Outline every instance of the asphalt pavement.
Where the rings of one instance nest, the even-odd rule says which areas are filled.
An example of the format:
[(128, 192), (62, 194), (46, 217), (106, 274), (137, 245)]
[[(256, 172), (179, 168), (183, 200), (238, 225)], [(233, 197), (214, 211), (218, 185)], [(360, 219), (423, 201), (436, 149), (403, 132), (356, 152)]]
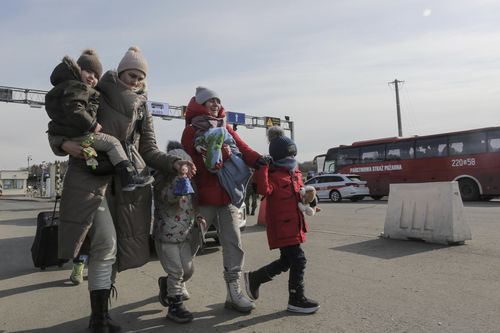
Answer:
[[(306, 275), (306, 294), (321, 303), (321, 309), (315, 315), (297, 315), (286, 312), (287, 296), (287, 275), (285, 274), (262, 286), (256, 310), (246, 316), (224, 308), (226, 292), (222, 276), (222, 255), (220, 247), (214, 244), (195, 260), (195, 274), (187, 285), (192, 298), (185, 305), (194, 313), (195, 319), (192, 323), (181, 325), (165, 319), (166, 311), (157, 300), (157, 278), (164, 274), (155, 256), (146, 266), (120, 273), (117, 280), (118, 298), (111, 301), (111, 316), (122, 324), (124, 332), (500, 332), (500, 205), (499, 201), (466, 204), (465, 210), (472, 232), (472, 240), (460, 246), (446, 246), (415, 241), (401, 241), (382, 239), (377, 236), (383, 231), (387, 201), (364, 200), (356, 203), (346, 202), (335, 204), (321, 201), (322, 212), (309, 219), (310, 231), (304, 248), (308, 259)], [(0, 333), (15, 332), (49, 333), (56, 332), (87, 332), (89, 309), (87, 285), (73, 286), (68, 279), (71, 267), (69, 263), (62, 268), (52, 267), (44, 271), (34, 268), (30, 254), (38, 212), (51, 209), (54, 203), (49, 200), (23, 200), (1, 197), (0, 203)], [(245, 269), (255, 269), (277, 258), (278, 252), (268, 250), (264, 226), (256, 225), (256, 216), (250, 216), (242, 240), (246, 252)]]

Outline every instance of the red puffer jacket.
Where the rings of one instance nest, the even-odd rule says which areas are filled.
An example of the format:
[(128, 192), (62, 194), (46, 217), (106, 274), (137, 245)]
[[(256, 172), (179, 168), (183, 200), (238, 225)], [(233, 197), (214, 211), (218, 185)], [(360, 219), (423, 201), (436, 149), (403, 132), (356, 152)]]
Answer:
[[(183, 132), (181, 142), (185, 150), (191, 157), (197, 169), (197, 172), (194, 178), (197, 187), (198, 205), (227, 205), (231, 203), (230, 197), (219, 182), (217, 175), (207, 170), (203, 161), (202, 155), (197, 152), (194, 147), (195, 130), (190, 121), (197, 115), (209, 115), (207, 108), (203, 105), (197, 104), (193, 96), (188, 105), (186, 115), (186, 127)], [(233, 137), (239, 150), (243, 154), (243, 159), (248, 166), (254, 167), (261, 156), (249, 147), (236, 133), (230, 126), (226, 126), (227, 130)], [(225, 117), (225, 112), (222, 106), (217, 117), (221, 118)]]
[(257, 185), (257, 193), (266, 197), (267, 205), (266, 211), (267, 235), (270, 249), (280, 248), (298, 244), (305, 242), (308, 226), (303, 214), (298, 207), (298, 203), (300, 199), (299, 189), (303, 187), (302, 174), (298, 169), (291, 173), (284, 167), (274, 167), (262, 166), (256, 171)]

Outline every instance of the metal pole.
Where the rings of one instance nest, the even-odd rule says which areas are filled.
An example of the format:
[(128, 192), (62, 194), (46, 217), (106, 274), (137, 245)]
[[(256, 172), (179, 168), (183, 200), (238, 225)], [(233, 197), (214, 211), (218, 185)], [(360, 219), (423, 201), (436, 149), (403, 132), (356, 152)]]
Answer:
[(397, 112), (398, 132), (398, 136), (401, 137), (403, 136), (402, 129), (401, 112), (400, 108), (399, 91), (398, 83), (402, 83), (405, 81), (400, 81), (396, 79), (393, 81), (388, 83), (390, 84), (394, 84), (395, 86), (396, 102)]
[(289, 123), (289, 127), (291, 139), (294, 141), (295, 141), (294, 136), (294, 122), (292, 121), (287, 122)]

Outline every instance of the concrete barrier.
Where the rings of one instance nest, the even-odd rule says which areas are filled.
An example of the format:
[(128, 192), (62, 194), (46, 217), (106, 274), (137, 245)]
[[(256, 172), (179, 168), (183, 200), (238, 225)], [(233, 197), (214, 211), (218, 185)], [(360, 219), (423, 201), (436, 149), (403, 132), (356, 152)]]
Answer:
[(394, 239), (419, 239), (430, 243), (449, 244), (459, 244), (471, 239), (471, 232), (467, 222), (457, 182), (434, 182), (430, 183), (406, 184), (391, 184), (384, 230), (382, 237)]

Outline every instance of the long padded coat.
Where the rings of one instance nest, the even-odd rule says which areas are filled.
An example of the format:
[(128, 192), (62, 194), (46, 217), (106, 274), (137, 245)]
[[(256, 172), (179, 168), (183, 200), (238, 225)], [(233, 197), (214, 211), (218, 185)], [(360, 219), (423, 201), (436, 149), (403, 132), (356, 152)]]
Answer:
[[(85, 165), (85, 161), (70, 156), (69, 167), (64, 181), (60, 212), (59, 257), (70, 259), (76, 256), (92, 224), (95, 213), (105, 195), (112, 215), (117, 235), (118, 248), (117, 255), (118, 271), (141, 266), (149, 261), (149, 238), (151, 223), (152, 197), (150, 185), (130, 192), (122, 192), (118, 176), (97, 176), (90, 173)], [(174, 172), (173, 163), (180, 159), (160, 151), (157, 146), (153, 126), (152, 116), (145, 108), (146, 96), (134, 92), (119, 80), (116, 71), (107, 71), (97, 86), (101, 94), (97, 120), (103, 126), (103, 132), (114, 136), (123, 143), (133, 132), (137, 122), (143, 116), (136, 141), (131, 147), (132, 162), (142, 174), (149, 172), (146, 165), (165, 173)], [(60, 147), (64, 138), (49, 136), (52, 150), (59, 156), (67, 155)]]

